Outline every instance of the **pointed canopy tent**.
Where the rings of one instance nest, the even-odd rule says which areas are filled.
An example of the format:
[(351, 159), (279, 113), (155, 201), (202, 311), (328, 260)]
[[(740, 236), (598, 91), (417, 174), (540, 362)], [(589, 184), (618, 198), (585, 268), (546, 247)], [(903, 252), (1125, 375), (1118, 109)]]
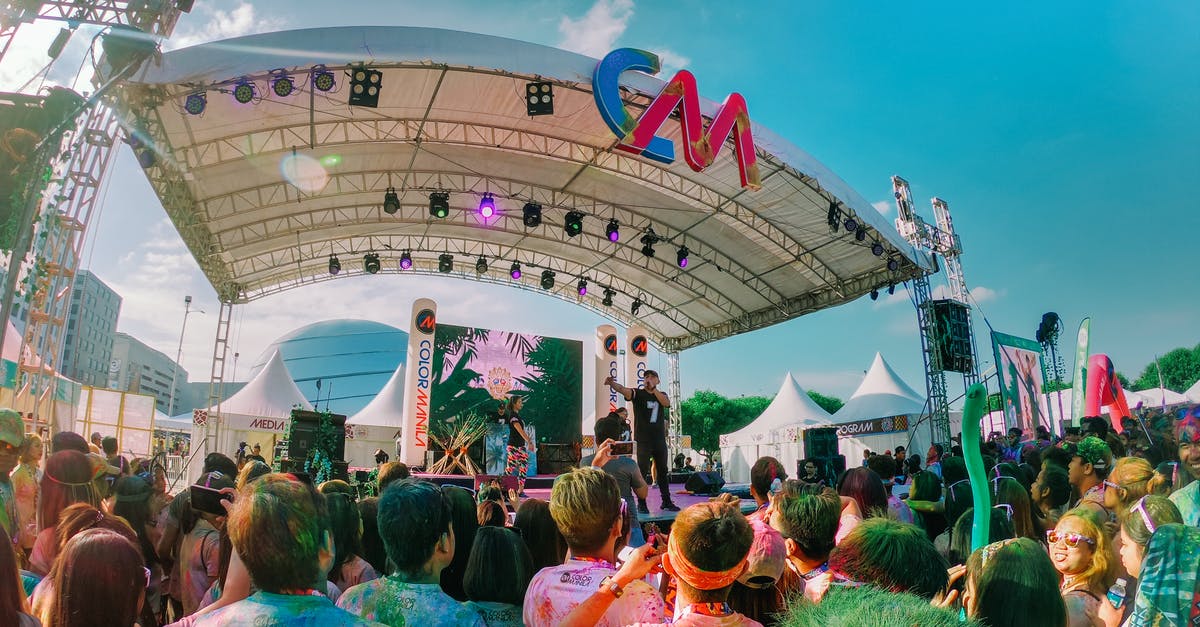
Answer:
[(1183, 394), (1161, 387), (1131, 392), (1126, 392), (1128, 405), (1133, 410), (1140, 402), (1145, 409), (1160, 407), (1169, 407), (1188, 404), (1190, 400), (1186, 393)]
[[(636, 323), (647, 328), (651, 341), (668, 353), (753, 330), (858, 298), (872, 289), (935, 270), (931, 257), (915, 250), (869, 202), (807, 153), (750, 120), (762, 186), (756, 192), (742, 187), (731, 136), (705, 170), (694, 172), (682, 157), (668, 164), (614, 149), (618, 140), (598, 112), (591, 79), (598, 60), (559, 49), (480, 34), (416, 27), (336, 27), (257, 34), (169, 52), (144, 65), (112, 92), (111, 100), (165, 209), (221, 299), (237, 304), (331, 278), (330, 255), (342, 255), (340, 277), (362, 275), (364, 254), (378, 253), (383, 272), (437, 274), (441, 254), (455, 256), (450, 276), (537, 290), (540, 271), (509, 278), (509, 263), (556, 272), (560, 280), (547, 294), (572, 301), (626, 326)], [(662, 78), (627, 71), (620, 77), (622, 102), (636, 118), (666, 85)], [(348, 106), (352, 70), (364, 63), (382, 73), (377, 107)], [(553, 84), (553, 115), (529, 116), (523, 94), (533, 80)], [(448, 217), (430, 217), (432, 192), (447, 192)], [(543, 207), (540, 224), (525, 226), (521, 208), (530, 201)], [(611, 307), (600, 288), (579, 297), (574, 278), (613, 289)], [(484, 194), (492, 194), (498, 214), (486, 220), (476, 210)], [(643, 256), (641, 238), (652, 229), (658, 240), (658, 256)], [(583, 231), (575, 236), (565, 233), (568, 211), (582, 215)], [(671, 120), (659, 134), (680, 146), (680, 125)], [(701, 97), (698, 109), (710, 121), (721, 106)], [(476, 275), (472, 261), (485, 256), (494, 271)], [(604, 229), (610, 218), (619, 224), (619, 241), (611, 241)], [(672, 253), (685, 246), (691, 262), (682, 270)], [(381, 208), (388, 190), (394, 190), (397, 204)], [(411, 254), (411, 268), (398, 267), (403, 253)]]
[(401, 428), (403, 406), (404, 378), (405, 368), (402, 363), (394, 372), (382, 390), (360, 411), (347, 419), (346, 426), (347, 438), (345, 448), (346, 461), (353, 467), (370, 467), (374, 465), (374, 452), (380, 448), (391, 456), (395, 455), (395, 442)]
[(735, 432), (720, 436), (721, 456), (728, 481), (736, 483), (749, 482), (751, 467), (759, 457), (767, 455), (775, 457), (781, 462), (790, 475), (794, 472), (796, 462), (802, 455), (801, 433), (804, 429), (829, 425), (831, 415), (815, 403), (789, 371), (785, 377), (779, 390), (768, 407), (750, 424)]
[[(873, 363), (857, 389), (843, 407), (833, 415), (833, 424), (842, 426), (839, 432), (839, 451), (846, 456), (848, 466), (860, 465), (865, 450), (881, 453), (887, 450), (893, 450), (898, 446), (906, 446), (923, 455), (930, 439), (928, 428), (913, 428), (925, 412), (925, 397), (917, 392), (902, 379), (880, 354), (876, 353)], [(849, 428), (851, 424), (903, 416), (909, 422), (907, 431), (873, 433)]]
[(1183, 393), (1192, 403), (1200, 403), (1200, 379), (1189, 388)]

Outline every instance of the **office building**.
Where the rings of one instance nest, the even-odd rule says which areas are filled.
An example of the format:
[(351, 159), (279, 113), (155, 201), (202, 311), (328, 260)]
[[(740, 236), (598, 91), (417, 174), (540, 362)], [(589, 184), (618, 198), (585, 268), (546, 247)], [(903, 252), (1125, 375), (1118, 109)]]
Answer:
[(107, 385), (115, 331), (122, 301), (119, 295), (88, 270), (80, 270), (75, 278), (63, 345), (63, 355), (59, 370), (61, 374), (84, 385), (102, 387)]
[[(187, 387), (188, 372), (180, 366), (176, 374), (176, 362), (163, 353), (154, 349), (127, 333), (117, 332), (113, 344), (108, 377), (108, 387), (115, 389), (156, 396), (156, 408), (171, 417), (189, 409), (187, 400), (178, 392), (178, 388)], [(174, 407), (168, 409), (173, 375), (177, 377)]]

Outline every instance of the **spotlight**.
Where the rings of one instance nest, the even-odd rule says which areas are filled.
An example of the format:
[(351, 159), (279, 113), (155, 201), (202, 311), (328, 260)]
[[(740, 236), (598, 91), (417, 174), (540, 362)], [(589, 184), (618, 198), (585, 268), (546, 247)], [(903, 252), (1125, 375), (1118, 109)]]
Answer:
[(881, 243), (877, 242), (872, 245), (871, 250), (873, 254), (878, 257), (883, 256), (885, 251), (884, 247)]
[(887, 269), (894, 272), (900, 269), (900, 263), (898, 259), (894, 258), (889, 258), (887, 264)]
[(381, 88), (382, 72), (364, 67), (357, 67), (352, 70), (350, 94), (348, 104), (354, 106), (377, 107)]
[(651, 257), (651, 258), (655, 256), (655, 250), (651, 244), (644, 244), (641, 250), (642, 254), (647, 257)]
[(271, 82), (272, 90), (278, 97), (286, 97), (292, 94), (295, 89), (295, 85), (293, 79), (286, 74), (280, 72), (275, 75)]
[(539, 226), (542, 220), (542, 205), (530, 202), (524, 205), (523, 210), (523, 223), (528, 228), (533, 228)]
[(552, 82), (532, 82), (527, 84), (526, 95), (527, 112), (528, 116), (550, 115), (554, 114)]
[(587, 287), (588, 283), (586, 279), (580, 279), (577, 285), (577, 291), (580, 296), (586, 296), (587, 292)]
[(446, 192), (432, 192), (429, 198), (429, 210), (432, 217), (443, 219), (448, 216), (449, 208), (449, 194)]
[(411, 269), (413, 263), (410, 251), (404, 251), (401, 255), (399, 262), (399, 266), (401, 270), (406, 270)]
[(324, 65), (318, 65), (313, 67), (312, 74), (312, 82), (314, 87), (321, 92), (327, 92), (333, 89), (335, 85), (335, 78), (333, 73), (326, 69)]
[(494, 217), (496, 213), (496, 207), (494, 197), (489, 193), (485, 193), (481, 199), (478, 208), (479, 213), (485, 220)]
[(635, 298), (632, 303), (630, 310), (631, 314), (635, 316), (638, 315), (642, 302), (639, 298)]
[(199, 115), (203, 113), (206, 107), (206, 94), (202, 92), (197, 92), (187, 96), (185, 100), (184, 108), (187, 113), (191, 115)]
[(836, 202), (831, 201), (827, 213), (827, 223), (832, 233), (837, 233), (839, 226), (838, 216), (839, 212)]
[(893, 295), (895, 292), (895, 287), (896, 287), (894, 283), (889, 283), (887, 290), (887, 291), (889, 295)]
[(688, 264), (689, 251), (686, 246), (681, 246), (677, 252), (677, 265), (681, 268), (686, 268)]
[(135, 130), (128, 135), (128, 143), (133, 151), (139, 164), (143, 169), (147, 169), (153, 166), (156, 161), (156, 155), (153, 147), (142, 139), (143, 132)]
[(877, 300), (877, 299), (879, 295), (877, 288), (873, 288), (870, 293), (870, 297), (872, 301)]
[(510, 275), (512, 279), (517, 280), (521, 278), (522, 274), (521, 267), (519, 262), (513, 262), (510, 268)]
[(255, 96), (255, 88), (253, 83), (244, 80), (237, 83), (234, 88), (233, 93), (235, 99), (238, 103), (245, 104), (251, 102)]
[(383, 211), (388, 214), (396, 214), (400, 207), (400, 202), (397, 194), (394, 188), (388, 187), (385, 193), (383, 204)]
[(442, 273), (450, 273), (453, 269), (453, 256), (449, 254), (443, 254), (439, 255), (438, 262), (438, 271)]
[(487, 261), (485, 257), (481, 255), (477, 260), (475, 267), (477, 274), (485, 274), (488, 270), (488, 265)]
[(602, 301), (602, 304), (607, 307), (613, 306), (613, 299), (616, 293), (610, 288), (604, 288), (604, 297)]
[(582, 232), (583, 228), (582, 222), (584, 217), (583, 213), (576, 211), (571, 211), (566, 214), (564, 224), (564, 230), (569, 237), (574, 237), (578, 235)]
[(606, 234), (609, 241), (614, 243), (618, 242), (620, 238), (618, 221), (615, 219), (610, 219), (606, 227)]
[(328, 266), (328, 270), (329, 274), (334, 275), (340, 274), (341, 267), (339, 259), (336, 255), (331, 255), (329, 259)]
[(553, 289), (555, 282), (555, 273), (550, 270), (544, 270), (541, 274), (540, 284), (543, 289), (548, 290)]
[(859, 226), (856, 220), (852, 217), (848, 216), (843, 222), (843, 226), (847, 232), (852, 232), (857, 230)]
[(381, 268), (380, 260), (377, 254), (370, 252), (363, 256), (363, 266), (365, 271), (370, 274), (377, 274)]
[(640, 242), (643, 244), (642, 251), (643, 255), (650, 257), (655, 257), (655, 251), (653, 247), (659, 240), (659, 239), (651, 226), (644, 235), (640, 238)]
[(856, 241), (861, 242), (865, 241), (866, 235), (866, 230), (862, 226), (858, 226), (860, 227), (855, 231), (855, 237)]

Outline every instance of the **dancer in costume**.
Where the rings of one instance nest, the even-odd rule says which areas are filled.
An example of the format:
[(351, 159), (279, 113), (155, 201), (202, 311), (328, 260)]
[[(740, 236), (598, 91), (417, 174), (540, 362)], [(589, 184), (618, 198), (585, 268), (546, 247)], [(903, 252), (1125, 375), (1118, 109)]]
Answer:
[(525, 429), (519, 413), (523, 405), (523, 397), (514, 395), (510, 397), (505, 412), (508, 421), (509, 431), (506, 453), (506, 474), (518, 477), (519, 488), (518, 492), (523, 496), (529, 461), (529, 454), (536, 451), (536, 445)]

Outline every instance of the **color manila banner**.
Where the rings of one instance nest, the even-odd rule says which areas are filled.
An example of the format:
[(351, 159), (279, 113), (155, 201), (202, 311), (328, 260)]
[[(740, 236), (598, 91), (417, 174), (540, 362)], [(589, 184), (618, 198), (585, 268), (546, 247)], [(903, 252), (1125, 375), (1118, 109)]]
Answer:
[(611, 325), (601, 325), (596, 328), (595, 335), (595, 364), (594, 371), (595, 389), (594, 420), (598, 420), (614, 411), (623, 404), (621, 397), (604, 383), (606, 378), (611, 377), (619, 382), (620, 374), (619, 349), (620, 345), (616, 328)]
[(649, 350), (648, 333), (645, 328), (637, 326), (627, 328), (626, 364), (623, 381), (617, 380), (624, 386), (635, 389), (643, 385), (645, 376), (645, 372), (648, 367), (648, 354)]
[(428, 448), (428, 432), (432, 383), (432, 371), (437, 305), (433, 300), (421, 298), (414, 301), (410, 325), (404, 388), (402, 425), (397, 442), (397, 458), (410, 466), (426, 467), (425, 455)]

